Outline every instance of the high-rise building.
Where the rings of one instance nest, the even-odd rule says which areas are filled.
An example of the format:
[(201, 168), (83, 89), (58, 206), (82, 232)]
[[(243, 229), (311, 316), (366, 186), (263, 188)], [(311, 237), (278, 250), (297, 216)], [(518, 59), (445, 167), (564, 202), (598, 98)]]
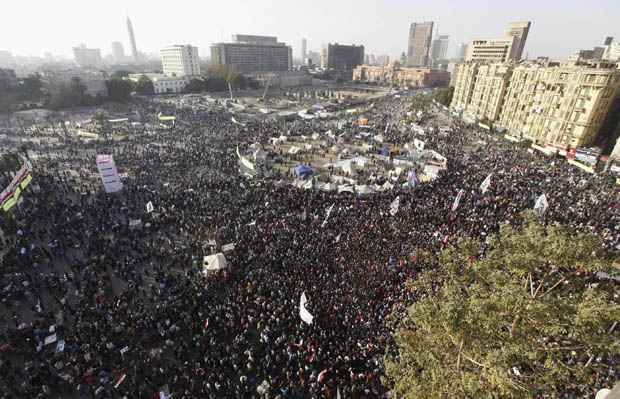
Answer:
[(91, 48), (87, 48), (83, 43), (77, 47), (73, 48), (74, 59), (77, 64), (82, 67), (89, 68), (98, 68), (102, 66), (102, 60), (101, 53), (100, 49)]
[(213, 63), (217, 65), (226, 65), (230, 67), (235, 71), (239, 73), (268, 72), (278, 72), (291, 70), (292, 64), (292, 48), (283, 43), (278, 42), (276, 37), (268, 36), (240, 35), (233, 35), (233, 43), (216, 43), (211, 46), (211, 58)]
[(488, 39), (474, 40), (467, 48), (465, 59), (467, 61), (495, 63), (502, 63), (514, 60), (512, 56), (515, 45), (517, 39), (514, 37), (505, 37), (507, 38), (495, 39)]
[(620, 42), (613, 42), (611, 43), (605, 47), (605, 51), (602, 57), (602, 59), (613, 62), (617, 62), (620, 61)]
[(426, 66), (430, 65), (430, 59), (429, 55), (430, 51), (434, 24), (433, 22), (424, 22), (420, 23), (412, 23), (410, 27), (408, 45), (407, 66)]
[(116, 41), (112, 42), (111, 46), (112, 52), (112, 56), (115, 62), (122, 62), (125, 60), (124, 49), (121, 42)]
[(564, 150), (589, 145), (596, 141), (599, 131), (609, 112), (616, 92), (620, 89), (620, 69), (610, 64), (546, 66), (535, 63), (515, 64), (496, 64), (464, 63), (456, 66), (455, 73), (457, 80), (451, 107), (464, 112), (466, 117), (489, 120), (497, 127), (505, 128), (512, 135), (529, 139), (539, 144), (547, 145)]
[(320, 52), (314, 51), (308, 51), (307, 59), (311, 62), (312, 65), (316, 66), (320, 66), (321, 61), (321, 57)]
[(447, 52), (449, 44), (449, 35), (440, 35), (435, 38), (432, 43), (432, 48), (431, 55), (433, 66), (441, 60), (445, 60), (447, 57)]
[(174, 45), (162, 49), (160, 52), (164, 75), (180, 77), (187, 76), (196, 76), (200, 75), (200, 62), (198, 54), (198, 48), (190, 45)]
[(302, 38), (301, 45), (301, 60), (304, 64), (307, 58), (307, 40), (304, 38)]
[(356, 66), (364, 64), (364, 46), (348, 45), (341, 45), (337, 43), (333, 44), (329, 44), (327, 48), (327, 67), (330, 69), (345, 71), (353, 70)]
[(136, 43), (133, 27), (131, 20), (127, 16), (127, 27), (132, 55), (134, 62), (138, 62), (139, 60), (139, 56)]
[(521, 60), (531, 25), (531, 21), (522, 21), (510, 23), (506, 32), (506, 36), (512, 37), (516, 38), (513, 48), (513, 53), (511, 57), (513, 60), (517, 61)]

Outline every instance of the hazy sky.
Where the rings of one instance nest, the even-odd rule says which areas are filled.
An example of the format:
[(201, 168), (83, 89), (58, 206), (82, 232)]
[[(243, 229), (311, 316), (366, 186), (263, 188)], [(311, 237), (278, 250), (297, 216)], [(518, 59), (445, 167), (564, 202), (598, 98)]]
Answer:
[(163, 2), (140, 0), (0, 0), (3, 19), (0, 25), (0, 50), (8, 50), (15, 54), (41, 56), (46, 51), (56, 54), (71, 55), (71, 47), (83, 42), (89, 47), (101, 48), (104, 54), (110, 53), (110, 42), (121, 41), (127, 54), (130, 50), (124, 17), (129, 14), (133, 22), (139, 51), (156, 52), (165, 45), (188, 42), (199, 47), (200, 56), (206, 56), (211, 43), (230, 39), (230, 35), (236, 33), (273, 35), (293, 46), (294, 56), (299, 58), (301, 37), (307, 38), (309, 50), (318, 50), (322, 44), (330, 42), (364, 44), (367, 53), (397, 55), (406, 50), (410, 22), (429, 20), (435, 21), (440, 33), (450, 35), (452, 50), (457, 42), (467, 42), (475, 38), (502, 37), (508, 21), (529, 20), (533, 23), (526, 47), (530, 57), (545, 55), (558, 58), (565, 57), (575, 50), (601, 45), (605, 36), (620, 37), (620, 0), (326, 0), (293, 1), (289, 0), (180, 0)]

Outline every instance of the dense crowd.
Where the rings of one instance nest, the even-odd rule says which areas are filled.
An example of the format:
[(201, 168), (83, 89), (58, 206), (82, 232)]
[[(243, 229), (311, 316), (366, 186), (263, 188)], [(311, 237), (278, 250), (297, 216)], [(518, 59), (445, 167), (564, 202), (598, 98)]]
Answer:
[[(179, 123), (173, 128), (152, 132), (135, 129), (124, 140), (65, 145), (51, 159), (43, 149), (35, 161), (33, 185), (24, 195), (24, 202), (1, 220), (5, 231), (15, 222), (16, 240), (3, 260), (0, 350), (0, 398), (76, 397), (119, 398), (243, 398), (364, 398), (385, 397), (388, 391), (382, 382), (384, 353), (394, 344), (386, 320), (390, 312), (401, 310), (416, 300), (404, 283), (432, 265), (419, 261), (418, 251), (437, 253), (465, 236), (477, 239), (483, 252), (487, 237), (497, 232), (501, 223), (519, 223), (520, 216), (544, 192), (550, 204), (544, 218), (599, 235), (611, 251), (620, 249), (620, 204), (616, 187), (607, 178), (587, 174), (562, 162), (524, 151), (491, 134), (479, 132), (453, 121), (450, 135), (426, 134), (424, 142), (448, 158), (448, 168), (434, 181), (402, 190), (405, 175), (393, 191), (364, 196), (323, 192), (273, 184), (284, 175), (267, 180), (247, 180), (239, 175), (235, 146), (269, 142), (269, 138), (327, 131), (319, 120), (290, 122), (250, 121), (244, 126), (233, 124), (228, 113), (137, 103), (142, 115), (175, 114)], [(389, 143), (408, 143), (414, 133), (402, 121), (409, 110), (409, 98), (378, 100), (367, 116)], [(94, 155), (111, 152), (121, 173), (127, 173), (121, 193), (107, 194), (87, 176), (95, 172)], [(223, 272), (205, 275), (195, 261), (229, 243), (236, 244), (226, 255), (230, 268)], [(304, 324), (299, 315), (299, 299), (305, 292), (314, 323)], [(357, 130), (347, 121), (340, 130), (351, 138)], [(392, 217), (389, 206), (398, 195), (401, 203), (397, 214)], [(465, 191), (457, 211), (450, 210), (460, 188)], [(493, 172), (490, 189), (483, 195), (479, 186)], [(591, 394), (592, 387), (573, 387), (574, 395)], [(129, 227), (129, 220), (142, 220), (141, 228)], [(145, 212), (148, 201), (156, 207), (153, 213)]]

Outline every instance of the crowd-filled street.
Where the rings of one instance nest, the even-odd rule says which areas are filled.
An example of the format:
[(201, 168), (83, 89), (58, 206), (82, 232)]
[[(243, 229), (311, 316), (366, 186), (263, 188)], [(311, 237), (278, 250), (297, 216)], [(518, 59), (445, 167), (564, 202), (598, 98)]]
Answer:
[[(7, 240), (0, 279), (0, 398), (314, 398), (383, 398), (388, 390), (382, 381), (384, 355), (394, 347), (387, 317), (419, 299), (405, 283), (436, 265), (420, 252), (436, 254), (467, 236), (479, 242), (481, 256), (502, 223), (520, 224), (522, 212), (532, 208), (543, 193), (549, 203), (543, 218), (546, 223), (559, 223), (600, 236), (610, 252), (620, 251), (620, 197), (613, 178), (586, 173), (559, 159), (529, 152), (495, 134), (467, 126), (433, 103), (424, 104), (426, 117), (418, 123), (426, 133), (411, 129), (412, 97), (388, 95), (358, 107), (362, 115), (336, 111), (328, 118), (283, 120), (233, 117), (222, 108), (176, 106), (173, 101), (159, 102), (136, 99), (130, 105), (143, 122), (106, 125), (101, 140), (82, 140), (57, 127), (15, 125), (4, 132), (3, 146), (16, 148), (14, 137), (39, 138), (24, 151), (24, 162), (31, 162), (33, 182), (22, 194), (23, 201), (0, 218), (5, 237), (14, 229), (16, 238)], [(384, 172), (360, 171), (355, 175), (313, 165), (316, 181), (334, 181), (332, 174), (354, 180), (350, 186), (390, 187), (367, 194), (299, 187), (291, 162), (334, 162), (319, 153), (325, 148), (366, 140), (371, 167)], [(410, 170), (417, 163), (395, 165), (395, 153), (416, 139), (445, 158), (448, 166), (433, 179), (412, 182)], [(97, 154), (112, 154), (123, 183), (118, 193), (105, 193), (95, 162)], [(238, 152), (251, 155), (251, 146), (264, 148), (270, 173), (250, 178), (240, 173)], [(324, 146), (311, 145), (289, 159), (272, 142), (281, 137), (299, 143), (316, 133)], [(203, 256), (223, 252), (228, 268), (203, 273)], [(613, 363), (609, 373), (600, 373), (600, 386), (610, 386), (618, 378), (617, 359), (605, 359)], [(307, 296), (306, 310), (313, 316), (311, 325), (300, 318), (300, 296)], [(592, 387), (566, 387), (576, 398), (591, 394)], [(176, 123), (160, 127), (157, 115), (174, 115)], [(349, 150), (341, 159), (360, 156)], [(368, 127), (353, 123), (367, 117)], [(479, 188), (490, 174), (488, 189)], [(374, 157), (387, 147), (391, 154)]]

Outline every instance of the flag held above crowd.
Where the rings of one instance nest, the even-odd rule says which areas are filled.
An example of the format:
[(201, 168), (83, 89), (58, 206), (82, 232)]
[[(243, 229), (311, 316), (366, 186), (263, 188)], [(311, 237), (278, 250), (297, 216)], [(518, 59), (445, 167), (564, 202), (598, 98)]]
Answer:
[(488, 190), (490, 186), (491, 182), (492, 173), (491, 172), (481, 184), (480, 189), (483, 194), (485, 194)]
[(300, 300), (299, 311), (300, 317), (305, 324), (311, 325), (313, 322), (313, 317), (306, 308), (307, 300), (306, 296), (304, 291), (301, 296)]

